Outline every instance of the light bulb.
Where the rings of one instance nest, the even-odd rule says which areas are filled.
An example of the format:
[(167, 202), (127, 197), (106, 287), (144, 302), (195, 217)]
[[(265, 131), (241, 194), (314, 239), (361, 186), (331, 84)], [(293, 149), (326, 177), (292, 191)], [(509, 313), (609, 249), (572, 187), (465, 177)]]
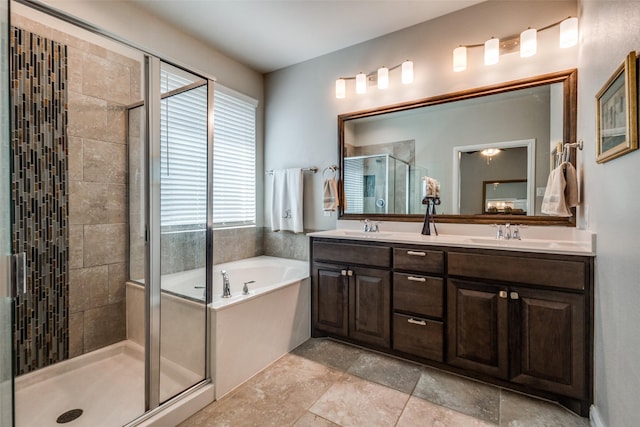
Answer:
[(578, 41), (578, 18), (574, 17), (570, 17), (561, 22), (560, 27), (560, 37), (559, 44), (560, 48), (566, 48), (571, 47), (576, 45)]
[(411, 84), (413, 81), (413, 62), (409, 60), (408, 60), (402, 63), (402, 79), (401, 77), (402, 84)]
[(389, 71), (386, 67), (382, 67), (377, 70), (377, 83), (378, 89), (387, 89), (389, 86)]
[(493, 65), (499, 63), (499, 39), (495, 38), (491, 38), (485, 42), (484, 47), (484, 65)]
[(345, 79), (341, 78), (340, 78), (336, 80), (335, 84), (335, 88), (336, 98), (341, 99), (345, 98), (346, 94), (346, 83)]
[(458, 72), (466, 70), (467, 64), (467, 47), (461, 46), (453, 50), (453, 68), (454, 72)]
[(366, 93), (367, 85), (367, 77), (364, 73), (360, 73), (356, 75), (356, 93), (359, 94), (364, 94)]
[(537, 50), (537, 29), (527, 29), (521, 33), (520, 38), (520, 56), (524, 58), (525, 57), (529, 57), (535, 55)]

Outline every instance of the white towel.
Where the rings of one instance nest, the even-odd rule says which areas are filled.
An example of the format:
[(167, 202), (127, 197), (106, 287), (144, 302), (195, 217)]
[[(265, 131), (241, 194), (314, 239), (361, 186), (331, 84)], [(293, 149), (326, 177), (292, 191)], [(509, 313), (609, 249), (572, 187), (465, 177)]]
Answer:
[(577, 175), (575, 169), (571, 163), (565, 162), (550, 172), (541, 208), (541, 212), (544, 214), (566, 217), (573, 216), (568, 208), (577, 206), (578, 202), (577, 181)]
[(303, 174), (301, 168), (292, 168), (284, 170), (275, 170), (273, 174), (272, 189), (271, 227), (273, 231), (292, 231), (296, 233), (303, 233)]
[(337, 184), (336, 179), (333, 177), (329, 179), (325, 179), (324, 183), (323, 198), (323, 211), (335, 211), (339, 206), (339, 202)]

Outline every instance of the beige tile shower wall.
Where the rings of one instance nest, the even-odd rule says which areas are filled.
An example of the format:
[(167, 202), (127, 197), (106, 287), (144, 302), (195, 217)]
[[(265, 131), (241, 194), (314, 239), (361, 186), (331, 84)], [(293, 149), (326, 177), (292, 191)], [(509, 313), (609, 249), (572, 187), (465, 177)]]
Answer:
[[(161, 274), (169, 274), (204, 267), (205, 263), (206, 244), (204, 231), (186, 231), (182, 232), (161, 234)], [(214, 246), (213, 263), (218, 264), (264, 255), (263, 228), (258, 227), (219, 229), (214, 230)]]
[(70, 246), (69, 251), (69, 356), (73, 357), (105, 346), (126, 338), (125, 321), (124, 283), (128, 278), (128, 234), (126, 105), (140, 100), (141, 64), (137, 61), (21, 16), (13, 14), (12, 24), (68, 45), (68, 77), (69, 201)]

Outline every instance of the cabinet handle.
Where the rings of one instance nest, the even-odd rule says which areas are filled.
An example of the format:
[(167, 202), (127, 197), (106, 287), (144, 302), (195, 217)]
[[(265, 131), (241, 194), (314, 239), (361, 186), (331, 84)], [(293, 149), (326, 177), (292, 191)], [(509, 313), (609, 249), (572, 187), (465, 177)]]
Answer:
[(511, 299), (515, 300), (519, 299), (519, 294), (516, 292), (511, 292), (510, 295)]
[(407, 251), (408, 256), (409, 255), (416, 256), (426, 256), (426, 254), (425, 252), (411, 251)]
[(353, 277), (353, 271), (349, 270), (347, 272), (347, 276), (351, 277), (352, 275)]
[(502, 298), (507, 298), (507, 291), (499, 291), (499, 297)]
[(417, 282), (426, 282), (426, 278), (420, 277), (409, 276), (408, 275), (407, 280)]
[(346, 276), (347, 275), (347, 271), (345, 270), (341, 270), (341, 274), (342, 276)]
[(408, 323), (421, 326), (425, 326), (427, 325), (426, 321), (422, 320), (416, 320), (412, 318), (409, 318), (407, 321)]

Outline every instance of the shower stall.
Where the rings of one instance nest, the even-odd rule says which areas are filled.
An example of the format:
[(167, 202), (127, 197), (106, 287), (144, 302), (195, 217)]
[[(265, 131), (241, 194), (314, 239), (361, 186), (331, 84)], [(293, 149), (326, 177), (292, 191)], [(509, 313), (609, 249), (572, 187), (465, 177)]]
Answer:
[[(207, 303), (211, 300), (213, 242), (212, 197), (213, 80), (170, 63), (35, 2), (0, 0), (0, 29), (11, 38), (1, 37), (0, 174), (0, 426), (52, 426), (72, 421), (77, 425), (136, 425), (189, 398), (213, 400), (209, 358)], [(179, 304), (163, 304), (167, 278), (173, 273), (204, 267), (201, 277), (193, 277), (193, 285), (206, 297), (197, 301), (182, 295), (171, 295)], [(174, 141), (188, 142), (189, 152), (173, 150)], [(127, 283), (135, 283), (145, 291), (133, 293)]]
[(409, 213), (410, 190), (409, 186), (410, 166), (408, 162), (397, 158), (389, 154), (375, 154), (359, 156), (345, 157), (344, 162), (344, 190), (347, 201), (345, 213), (350, 214), (384, 213), (389, 214), (404, 214)]

